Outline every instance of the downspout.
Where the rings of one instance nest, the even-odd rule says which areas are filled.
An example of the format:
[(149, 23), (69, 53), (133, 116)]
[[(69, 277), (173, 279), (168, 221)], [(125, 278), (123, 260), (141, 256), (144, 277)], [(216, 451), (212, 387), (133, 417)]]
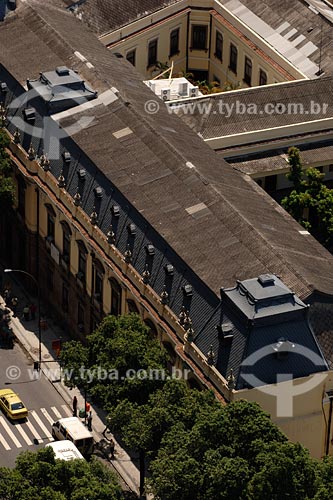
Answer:
[(330, 404), (329, 412), (328, 425), (327, 429), (326, 442), (325, 455), (327, 456), (329, 453), (330, 438), (331, 432), (332, 412), (333, 408), (333, 391), (329, 391), (327, 394), (329, 398)]
[(189, 48), (189, 37), (190, 19), (190, 12), (188, 12), (187, 15), (187, 26), (186, 43), (186, 73), (188, 73), (189, 66), (188, 66)]
[(39, 274), (40, 276), (39, 270), (40, 266), (39, 265), (39, 240), (40, 220), (40, 202), (39, 189), (37, 188), (35, 189), (36, 193), (37, 214), (36, 221), (37, 228), (36, 231), (36, 265), (35, 274), (37, 282), (37, 283), (41, 283), (39, 281)]
[(212, 35), (212, 14), (210, 14), (209, 34), (209, 38), (208, 55), (208, 81), (209, 83), (209, 78), (211, 62), (211, 53)]

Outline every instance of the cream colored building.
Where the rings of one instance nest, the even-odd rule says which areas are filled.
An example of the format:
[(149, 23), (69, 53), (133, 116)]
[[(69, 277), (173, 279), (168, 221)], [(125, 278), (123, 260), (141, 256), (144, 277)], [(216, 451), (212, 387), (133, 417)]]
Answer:
[[(329, 348), (324, 341), (332, 332), (322, 320), (329, 324), (333, 315), (333, 257), (289, 216), (247, 175), (232, 168), (196, 133), (161, 105), (155, 114), (149, 114), (144, 106), (153, 94), (142, 82), (142, 77), (125, 59), (114, 56), (68, 12), (63, 9), (61, 0), (32, 1), (21, 4), (15, 15), (0, 27), (0, 45), (5, 48), (0, 67), (1, 94), (7, 111), (6, 129), (11, 140), (10, 148), (17, 185), (17, 206), (1, 222), (0, 254), (9, 267), (25, 269), (38, 278), (44, 306), (50, 316), (61, 322), (74, 338), (84, 338), (105, 315), (136, 311), (170, 352), (170, 364), (189, 372), (189, 383), (194, 386), (211, 388), (223, 403), (239, 397), (258, 400), (293, 440), (305, 443), (315, 457), (331, 453), (332, 427), (325, 431), (331, 407), (326, 396), (332, 389)], [(295, 384), (315, 374), (323, 377), (309, 401), (302, 395), (295, 398), (293, 414), (286, 420), (274, 411), (274, 401), (261, 390), (266, 383), (245, 388), (239, 384), (245, 352), (244, 336), (252, 324), (234, 309), (225, 307), (228, 298), (220, 291), (261, 277), (263, 289), (271, 279), (281, 287), (289, 305), (298, 302), (297, 315), (308, 310), (311, 327), (303, 316), (298, 335), (306, 330), (307, 348), (321, 360), (316, 369), (315, 363), (295, 365)], [(32, 101), (27, 113), (25, 82), (45, 71), (64, 73), (64, 65), (73, 68), (98, 94), (97, 99), (50, 116), (45, 102)], [(208, 22), (209, 30), (214, 32), (211, 10), (219, 5), (206, 2), (206, 11), (189, 11), (195, 23)], [(281, 333), (267, 326), (272, 367), (279, 361), (275, 356)], [(193, 46), (191, 64), (204, 71), (207, 60)], [(191, 8), (187, 2), (178, 2), (169, 9), (170, 19), (178, 13), (176, 7)], [(291, 323), (286, 339), (295, 345), (300, 343)], [(134, 47), (129, 34), (123, 37), (129, 51)], [(174, 18), (169, 29), (176, 30), (182, 15)], [(166, 12), (150, 15), (151, 26)], [(268, 386), (280, 371), (271, 369)], [(47, 135), (37, 135), (45, 130), (53, 130), (52, 142)], [(283, 311), (277, 325), (284, 332)], [(143, 33), (147, 19), (137, 20)], [(307, 432), (310, 427), (320, 433), (319, 437)], [(38, 41), (38, 58), (29, 47), (35, 47)]]

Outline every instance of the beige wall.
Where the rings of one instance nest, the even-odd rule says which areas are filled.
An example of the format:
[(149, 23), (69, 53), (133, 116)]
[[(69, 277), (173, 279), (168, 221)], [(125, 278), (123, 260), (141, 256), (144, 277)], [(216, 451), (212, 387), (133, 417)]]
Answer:
[[(152, 68), (148, 68), (148, 45), (150, 40), (158, 39), (158, 61), (170, 64), (173, 60), (175, 75), (187, 68), (191, 71), (208, 71), (208, 80), (213, 81), (215, 76), (223, 84), (227, 81), (242, 88), (249, 86), (243, 81), (245, 56), (249, 57), (252, 62), (252, 86), (259, 85), (259, 72), (261, 68), (267, 75), (267, 83), (285, 82), (287, 78), (285, 71), (280, 71), (269, 61), (274, 60), (294, 76), (290, 78), (303, 78), (304, 76), (285, 60), (275, 51), (271, 50), (253, 31), (246, 30), (246, 36), (240, 38), (237, 31), (245, 28), (217, 2), (201, 1), (200, 4), (206, 9), (199, 10), (194, 7), (198, 5), (190, 1), (183, 1), (173, 6), (169, 7), (120, 29), (100, 37), (101, 42), (110, 48), (113, 53), (117, 52), (125, 56), (132, 50), (136, 50), (136, 67), (145, 79), (152, 76)], [(207, 50), (192, 50), (192, 28), (195, 24), (207, 26), (208, 33), (207, 40)], [(169, 58), (170, 32), (176, 28), (180, 28), (179, 54)], [(230, 42), (238, 48), (237, 74), (228, 69), (229, 60)], [(222, 33), (224, 42), (222, 62), (215, 57), (215, 42), (217, 29)], [(227, 16), (229, 22), (221, 22), (219, 18), (212, 15), (211, 7), (223, 16)], [(230, 29), (230, 22), (238, 29)], [(262, 55), (263, 51), (267, 55), (269, 51), (269, 57)]]
[[(233, 400), (245, 399), (258, 402), (264, 410), (270, 414), (273, 421), (278, 425), (291, 441), (296, 442), (300, 442), (309, 449), (313, 457), (319, 458), (325, 455), (325, 448), (327, 432), (327, 426), (329, 410), (329, 401), (325, 394), (328, 390), (332, 390), (333, 386), (333, 371), (316, 374), (313, 378), (312, 376), (295, 380), (293, 387), (290, 391), (300, 392), (300, 394), (294, 396), (292, 400), (292, 416), (285, 417), (278, 414), (278, 397), (265, 393), (264, 390), (272, 391), (273, 386), (265, 386), (262, 388), (238, 391), (233, 394)], [(289, 382), (283, 382), (279, 384), (282, 394), (288, 392), (289, 388)], [(286, 397), (282, 396), (282, 402), (279, 413), (283, 412), (286, 407), (285, 405)], [(329, 455), (333, 452), (331, 441), (329, 448)], [(330, 442), (332, 437), (332, 431), (330, 435)]]

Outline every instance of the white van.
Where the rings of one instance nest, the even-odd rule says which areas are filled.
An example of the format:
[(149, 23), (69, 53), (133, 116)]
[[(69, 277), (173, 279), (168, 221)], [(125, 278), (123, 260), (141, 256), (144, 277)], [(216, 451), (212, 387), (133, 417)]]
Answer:
[(78, 449), (84, 456), (91, 455), (93, 451), (94, 443), (92, 434), (90, 433), (78, 417), (70, 417), (66, 418), (62, 418), (52, 424), (52, 435), (55, 440), (71, 440)]
[(80, 452), (73, 442), (68, 440), (64, 440), (60, 441), (56, 441), (48, 444), (44, 447), (51, 447), (55, 454), (55, 458), (67, 461), (77, 459), (84, 459), (83, 455)]

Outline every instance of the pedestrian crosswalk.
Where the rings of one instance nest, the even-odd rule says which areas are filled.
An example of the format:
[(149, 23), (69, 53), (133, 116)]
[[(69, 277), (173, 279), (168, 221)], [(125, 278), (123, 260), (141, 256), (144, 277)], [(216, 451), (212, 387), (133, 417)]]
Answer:
[(14, 449), (25, 448), (38, 444), (46, 444), (53, 440), (51, 432), (52, 423), (60, 418), (72, 416), (72, 412), (67, 405), (62, 405), (58, 407), (40, 408), (29, 411), (28, 419), (24, 422), (11, 422), (2, 414), (0, 414), (0, 452), (4, 450), (9, 451)]

